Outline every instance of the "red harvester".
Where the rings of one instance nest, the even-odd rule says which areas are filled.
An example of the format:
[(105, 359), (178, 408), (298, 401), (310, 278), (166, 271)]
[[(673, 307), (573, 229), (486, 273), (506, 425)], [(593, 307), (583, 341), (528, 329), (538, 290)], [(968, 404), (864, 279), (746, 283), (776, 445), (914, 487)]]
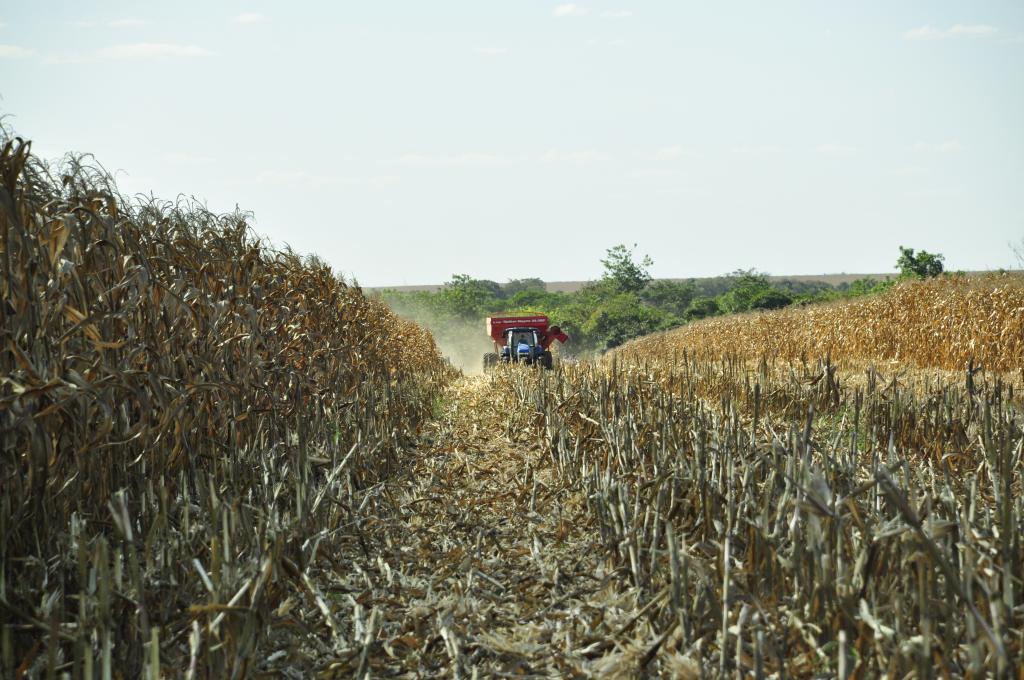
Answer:
[(488, 317), (486, 321), (487, 331), (494, 343), (496, 352), (485, 354), (483, 358), (484, 369), (488, 370), (499, 362), (522, 362), (539, 365), (545, 368), (551, 368), (554, 362), (550, 348), (555, 340), (564, 343), (570, 338), (556, 325), (550, 326), (547, 316), (536, 314), (534, 315), (500, 316)]

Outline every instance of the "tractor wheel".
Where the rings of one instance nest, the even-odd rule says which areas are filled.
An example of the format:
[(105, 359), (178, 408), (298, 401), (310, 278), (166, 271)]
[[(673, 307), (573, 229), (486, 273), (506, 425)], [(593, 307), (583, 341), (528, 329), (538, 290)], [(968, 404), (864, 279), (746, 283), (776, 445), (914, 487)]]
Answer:
[(551, 352), (544, 352), (540, 357), (540, 363), (544, 369), (553, 369), (553, 357)]

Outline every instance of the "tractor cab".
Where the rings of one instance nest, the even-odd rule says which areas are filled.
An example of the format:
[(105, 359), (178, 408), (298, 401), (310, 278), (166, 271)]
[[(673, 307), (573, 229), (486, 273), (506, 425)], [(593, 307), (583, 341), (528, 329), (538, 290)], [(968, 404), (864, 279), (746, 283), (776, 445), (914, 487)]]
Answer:
[(536, 329), (530, 328), (514, 328), (508, 330), (505, 336), (505, 344), (502, 349), (502, 359), (506, 361), (524, 361), (532, 364), (538, 355), (538, 338)]

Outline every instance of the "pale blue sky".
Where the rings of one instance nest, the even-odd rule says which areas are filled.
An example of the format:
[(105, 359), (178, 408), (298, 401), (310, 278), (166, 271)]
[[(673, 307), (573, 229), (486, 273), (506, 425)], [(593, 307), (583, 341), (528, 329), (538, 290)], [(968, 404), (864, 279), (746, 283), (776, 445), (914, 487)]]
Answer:
[(128, 191), (195, 194), (217, 211), (240, 207), (254, 211), (259, 233), (322, 257), (368, 286), (443, 282), (457, 272), (500, 281), (534, 275), (553, 281), (595, 278), (605, 249), (619, 242), (636, 243), (655, 260), (653, 274), (664, 277), (716, 275), (744, 266), (782, 274), (890, 271), (900, 244), (942, 252), (950, 269), (983, 269), (1016, 264), (1007, 242), (1024, 239), (1024, 10), (1022, 2), (715, 2), (583, 0), (574, 4), (532, 1), (282, 2), (269, 0), (157, 3), (98, 0), (70, 3), (39, 0), (0, 7), (0, 112), (47, 157), (67, 150), (92, 151)]

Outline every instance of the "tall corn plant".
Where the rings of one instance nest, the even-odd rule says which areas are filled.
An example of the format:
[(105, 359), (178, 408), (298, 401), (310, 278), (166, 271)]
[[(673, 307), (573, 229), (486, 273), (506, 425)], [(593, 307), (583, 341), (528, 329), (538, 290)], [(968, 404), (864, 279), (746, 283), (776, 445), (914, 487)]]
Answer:
[[(215, 215), (194, 202), (132, 204), (122, 199), (104, 173), (72, 158), (52, 172), (32, 157), (29, 144), (4, 132), (0, 154), (0, 444), (0, 606), (0, 675), (72, 673), (77, 677), (110, 677), (115, 670), (128, 677), (158, 677), (167, 667), (191, 677), (238, 677), (259, 668), (276, 649), (310, 666), (340, 644), (332, 616), (317, 586), (318, 554), (359, 521), (354, 496), (402, 464), (402, 452), (430, 409), (430, 394), (448, 375), (430, 336), (338, 279), (326, 266), (267, 246), (254, 237), (243, 214)], [(318, 620), (305, 627), (282, 625), (270, 612), (291, 600), (310, 602)]]
[(847, 301), (708, 319), (689, 324), (678, 329), (638, 339), (617, 350), (618, 355), (637, 361), (668, 358), (683, 351), (714, 356), (732, 355), (746, 359), (774, 358), (790, 362), (832, 355), (845, 361), (898, 362), (904, 366), (931, 367), (957, 371), (979, 366), (994, 372), (1024, 372), (1024, 276), (1016, 272), (973, 277), (953, 276), (922, 281), (904, 281), (887, 292)]

